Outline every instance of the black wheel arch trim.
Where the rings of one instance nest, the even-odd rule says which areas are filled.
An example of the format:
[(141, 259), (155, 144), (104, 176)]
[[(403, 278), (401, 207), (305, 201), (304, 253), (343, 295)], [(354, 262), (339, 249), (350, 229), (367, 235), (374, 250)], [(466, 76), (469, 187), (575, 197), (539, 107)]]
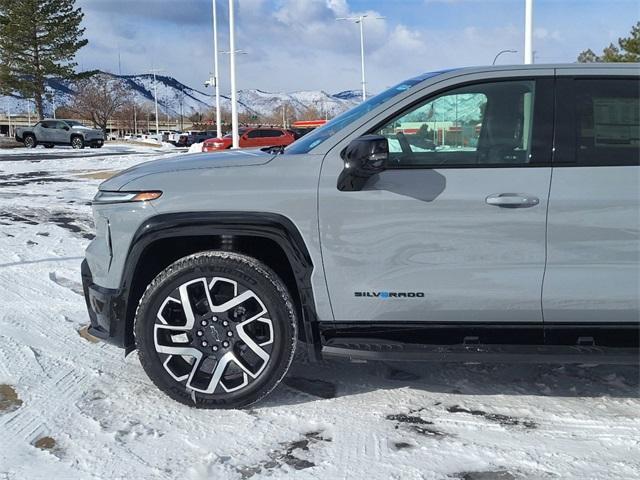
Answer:
[[(157, 241), (171, 238), (228, 235), (262, 237), (275, 242), (284, 252), (289, 262), (298, 289), (298, 298), (295, 299), (300, 307), (302, 327), (304, 338), (310, 360), (320, 360), (320, 351), (319, 330), (311, 280), (313, 269), (312, 260), (301, 233), (290, 219), (282, 215), (264, 212), (207, 211), (160, 214), (146, 220), (139, 226), (132, 239), (126, 259), (121, 290), (127, 299), (125, 331), (129, 332), (133, 326), (133, 319), (137, 306), (132, 298), (132, 288), (139, 262), (147, 249)], [(128, 353), (136, 347), (125, 339), (124, 346)]]

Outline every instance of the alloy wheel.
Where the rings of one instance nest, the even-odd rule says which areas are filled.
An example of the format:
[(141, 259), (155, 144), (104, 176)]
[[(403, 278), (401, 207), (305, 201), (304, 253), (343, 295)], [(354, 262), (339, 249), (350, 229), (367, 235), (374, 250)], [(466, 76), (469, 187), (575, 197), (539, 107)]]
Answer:
[(182, 284), (164, 299), (156, 315), (153, 334), (155, 348), (164, 368), (174, 380), (183, 384), (187, 390), (209, 394), (236, 392), (246, 387), (256, 380), (265, 369), (270, 360), (274, 343), (274, 328), (268, 310), (256, 293), (233, 280), (221, 277), (201, 277)]

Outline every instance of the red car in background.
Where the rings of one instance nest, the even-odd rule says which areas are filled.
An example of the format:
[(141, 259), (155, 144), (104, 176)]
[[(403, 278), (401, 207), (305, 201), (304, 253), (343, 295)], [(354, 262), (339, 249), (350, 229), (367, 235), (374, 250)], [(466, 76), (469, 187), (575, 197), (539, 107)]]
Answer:
[[(256, 128), (243, 128), (239, 129), (239, 148), (286, 146), (294, 142), (295, 138), (292, 132), (281, 128), (275, 128), (260, 127)], [(229, 149), (232, 145), (232, 137), (230, 133), (221, 138), (212, 138), (204, 141), (202, 152), (208, 152)]]

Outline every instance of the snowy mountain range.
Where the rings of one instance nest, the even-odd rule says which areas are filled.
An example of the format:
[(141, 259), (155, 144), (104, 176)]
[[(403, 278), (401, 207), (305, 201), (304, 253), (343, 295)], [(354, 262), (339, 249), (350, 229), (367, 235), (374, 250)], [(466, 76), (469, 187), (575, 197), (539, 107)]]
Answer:
[[(285, 93), (272, 93), (256, 89), (238, 90), (238, 112), (264, 117), (282, 110), (285, 104), (289, 115), (299, 116), (313, 108), (323, 116), (330, 118), (360, 103), (360, 91), (353, 90), (330, 94), (320, 90)], [(155, 85), (161, 115), (178, 116), (181, 110), (185, 116), (209, 110), (214, 103), (213, 89), (202, 91), (183, 84), (171, 76), (157, 75)], [(112, 77), (114, 81), (121, 82), (130, 93), (137, 104), (147, 104), (152, 107), (154, 101), (154, 80), (152, 74), (122, 75), (106, 74)], [(72, 85), (64, 81), (50, 80), (46, 89), (53, 94), (53, 101), (46, 103), (45, 109), (51, 113), (54, 104), (60, 106), (69, 103), (75, 93)], [(9, 109), (12, 115), (26, 113), (29, 109), (34, 110), (33, 103), (16, 96), (0, 96), (0, 112), (5, 115)], [(230, 98), (228, 94), (221, 94), (221, 109), (230, 110)]]

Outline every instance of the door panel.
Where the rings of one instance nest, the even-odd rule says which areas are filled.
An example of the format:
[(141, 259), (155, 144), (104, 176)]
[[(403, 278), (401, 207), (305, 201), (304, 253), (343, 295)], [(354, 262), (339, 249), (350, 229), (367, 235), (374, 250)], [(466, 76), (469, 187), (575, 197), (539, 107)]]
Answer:
[[(335, 319), (341, 321), (373, 321), (492, 322), (541, 322), (540, 294), (544, 267), (545, 220), (551, 168), (460, 169), (442, 170), (399, 170), (383, 172), (365, 192), (339, 192), (334, 185), (343, 161), (333, 156), (331, 172), (322, 178), (320, 219), (324, 263)], [(522, 209), (504, 208), (488, 205), (484, 199), (491, 194), (511, 191), (524, 192), (541, 200), (536, 207)], [(424, 294), (420, 297), (404, 298), (356, 297), (357, 292), (374, 295), (380, 292)]]
[(391, 113), (388, 121), (370, 131), (389, 138), (390, 154), (388, 169), (369, 180), (362, 191), (337, 191), (336, 180), (344, 165), (339, 153), (344, 146), (327, 153), (321, 174), (319, 210), (323, 260), (335, 321), (497, 322), (542, 324), (541, 293), (545, 261), (546, 210), (551, 176), (551, 90), (541, 91), (536, 87), (534, 108), (533, 81), (473, 85), (441, 94), (403, 112)]
[(640, 157), (638, 79), (608, 78), (599, 79), (561, 78), (558, 83), (558, 153), (552, 179), (548, 219), (548, 257), (543, 292), (544, 323), (638, 323), (640, 316), (640, 167), (638, 161)]
[(58, 121), (54, 123), (54, 129), (50, 131), (52, 132), (52, 137), (55, 142), (61, 143), (65, 143), (69, 142), (70, 138), (70, 133), (63, 128), (66, 127), (66, 124)]
[(261, 132), (258, 130), (252, 130), (242, 136), (246, 137), (245, 138), (243, 147), (257, 147), (261, 145)]
[(640, 238), (640, 210), (638, 206), (640, 195), (640, 182), (639, 167), (627, 166), (612, 167), (566, 167), (554, 169), (548, 220), (548, 256), (543, 295), (544, 319), (548, 323), (561, 322), (637, 322), (640, 290), (639, 252)]
[(52, 131), (50, 127), (52, 122), (42, 121), (34, 128), (34, 132), (36, 136), (38, 142), (46, 142), (53, 141), (52, 135)]

